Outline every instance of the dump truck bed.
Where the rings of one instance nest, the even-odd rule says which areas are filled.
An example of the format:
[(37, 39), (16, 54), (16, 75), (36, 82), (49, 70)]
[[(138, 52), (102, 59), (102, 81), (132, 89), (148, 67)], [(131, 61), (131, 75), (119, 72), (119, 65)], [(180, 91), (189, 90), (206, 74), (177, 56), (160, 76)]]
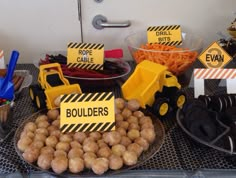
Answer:
[(138, 99), (140, 103), (143, 108), (145, 108), (147, 104), (149, 106), (153, 105), (155, 92), (160, 90), (162, 86), (163, 85), (160, 85), (161, 76), (167, 69), (166, 67), (149, 61), (144, 61), (140, 63), (139, 63), (133, 73), (126, 82), (122, 85), (122, 89), (123, 97), (128, 100), (133, 99)]

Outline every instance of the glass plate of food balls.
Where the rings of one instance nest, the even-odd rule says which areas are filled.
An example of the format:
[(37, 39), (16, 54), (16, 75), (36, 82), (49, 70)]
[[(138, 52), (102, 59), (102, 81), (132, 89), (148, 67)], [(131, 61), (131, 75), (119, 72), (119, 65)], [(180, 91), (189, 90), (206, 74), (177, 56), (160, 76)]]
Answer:
[(115, 131), (105, 132), (94, 132), (86, 133), (82, 132), (68, 133), (61, 133), (60, 128), (60, 109), (48, 110), (42, 110), (28, 117), (18, 128), (15, 133), (14, 140), (14, 145), (17, 152), (21, 159), (25, 161), (36, 169), (47, 172), (54, 175), (73, 176), (82, 176), (109, 175), (119, 173), (138, 166), (156, 154), (161, 148), (164, 142), (165, 132), (164, 128), (160, 120), (145, 110), (141, 109), (137, 100), (126, 101), (121, 98), (115, 98), (115, 109), (116, 113), (115, 117), (116, 121), (116, 127)]

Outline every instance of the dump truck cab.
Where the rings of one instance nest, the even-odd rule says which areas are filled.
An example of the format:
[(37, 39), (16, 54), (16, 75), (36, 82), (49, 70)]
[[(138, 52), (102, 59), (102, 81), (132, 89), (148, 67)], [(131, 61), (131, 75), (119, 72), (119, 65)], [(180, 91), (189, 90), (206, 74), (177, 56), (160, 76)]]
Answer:
[[(147, 60), (145, 60), (137, 65), (132, 75), (128, 79), (121, 87), (123, 96), (126, 100), (137, 99), (140, 103), (141, 107), (151, 109), (155, 113), (162, 116), (166, 115), (169, 109), (169, 105), (172, 104), (173, 107), (182, 107), (186, 99), (184, 93), (180, 92), (181, 86), (178, 82), (177, 77), (172, 74), (172, 73), (168, 71), (167, 67)], [(182, 96), (180, 100), (178, 96)]]

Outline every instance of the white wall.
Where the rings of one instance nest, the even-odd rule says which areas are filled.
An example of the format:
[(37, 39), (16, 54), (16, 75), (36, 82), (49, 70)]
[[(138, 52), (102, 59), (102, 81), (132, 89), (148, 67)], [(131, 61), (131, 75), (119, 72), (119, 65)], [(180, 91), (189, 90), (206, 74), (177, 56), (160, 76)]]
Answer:
[(46, 51), (65, 50), (69, 41), (73, 41), (77, 40), (80, 41), (80, 24), (78, 20), (77, 4), (77, 0), (0, 0), (0, 49), (3, 49), (5, 52), (5, 58), (7, 62), (11, 52), (14, 48), (20, 51), (20, 57), (18, 63), (28, 62), (27, 63), (33, 62), (31, 61), (35, 59), (35, 56), (38, 56)]
[[(236, 10), (236, 0), (145, 0), (105, 0), (101, 3), (97, 3), (93, 0), (82, 0), (83, 9), (83, 29), (85, 42), (97, 42), (104, 43), (106, 49), (113, 48), (124, 47), (124, 38), (128, 35), (137, 31), (144, 30), (151, 25), (179, 24), (185, 29), (201, 36), (205, 39), (207, 44), (220, 38), (216, 34), (217, 31), (225, 30), (232, 20), (235, 18), (233, 14)], [(77, 0), (0, 0), (0, 47), (5, 51), (7, 60), (12, 49), (18, 49), (21, 55), (19, 63), (25, 62), (30, 63), (38, 56), (46, 51), (65, 50), (67, 42), (72, 41), (80, 41), (80, 24), (78, 20), (77, 4)], [(91, 24), (92, 18), (98, 14), (103, 14), (111, 21), (131, 20), (132, 26), (126, 29), (115, 29), (95, 30)]]

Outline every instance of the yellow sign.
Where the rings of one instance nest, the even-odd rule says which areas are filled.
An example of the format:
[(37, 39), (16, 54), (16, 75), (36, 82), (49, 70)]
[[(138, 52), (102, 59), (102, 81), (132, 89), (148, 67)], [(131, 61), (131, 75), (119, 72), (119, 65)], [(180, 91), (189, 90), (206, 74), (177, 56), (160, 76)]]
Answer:
[(224, 66), (228, 64), (232, 59), (232, 58), (217, 42), (213, 42), (207, 49), (200, 54), (198, 58), (202, 64), (208, 68), (224, 68)]
[(182, 44), (182, 37), (180, 25), (171, 25), (169, 26), (152, 26), (147, 29), (147, 33), (148, 43), (157, 43), (167, 45), (174, 46)]
[(60, 124), (60, 128), (63, 133), (70, 132), (81, 132), (108, 131), (115, 130), (115, 111), (114, 96), (112, 92), (105, 92), (101, 93), (92, 93), (76, 94), (72, 94), (62, 95), (61, 98), (60, 111), (61, 115)]
[(103, 69), (104, 57), (104, 45), (102, 44), (81, 43), (74, 43), (72, 42), (68, 44), (67, 51), (67, 63), (68, 67), (76, 67), (86, 69), (92, 69), (99, 70)]

